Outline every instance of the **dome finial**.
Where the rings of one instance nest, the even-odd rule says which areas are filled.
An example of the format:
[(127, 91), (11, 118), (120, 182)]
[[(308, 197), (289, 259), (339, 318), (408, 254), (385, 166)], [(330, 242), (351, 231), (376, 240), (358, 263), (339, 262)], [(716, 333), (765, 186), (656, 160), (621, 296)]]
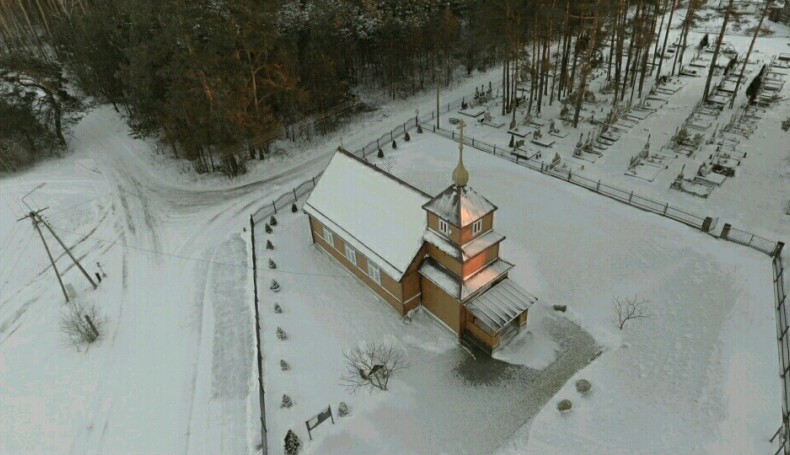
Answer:
[(459, 146), (459, 161), (452, 175), (453, 181), (456, 186), (461, 187), (465, 186), (468, 182), (469, 178), (469, 173), (465, 168), (463, 162), (463, 152), (464, 136), (463, 131), (466, 125), (462, 118), (457, 127), (460, 131)]

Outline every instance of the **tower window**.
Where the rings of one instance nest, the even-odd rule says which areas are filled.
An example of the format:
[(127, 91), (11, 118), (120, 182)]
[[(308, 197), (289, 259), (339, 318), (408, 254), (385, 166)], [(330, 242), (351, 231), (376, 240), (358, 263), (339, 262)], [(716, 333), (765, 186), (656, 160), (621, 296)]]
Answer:
[(478, 234), (482, 231), (483, 227), (483, 221), (484, 220), (480, 219), (476, 221), (475, 221), (472, 226), (472, 231), (473, 235), (477, 235)]
[(451, 230), (449, 225), (446, 221), (439, 219), (438, 223), (439, 229), (439, 230), (447, 236), (451, 236)]

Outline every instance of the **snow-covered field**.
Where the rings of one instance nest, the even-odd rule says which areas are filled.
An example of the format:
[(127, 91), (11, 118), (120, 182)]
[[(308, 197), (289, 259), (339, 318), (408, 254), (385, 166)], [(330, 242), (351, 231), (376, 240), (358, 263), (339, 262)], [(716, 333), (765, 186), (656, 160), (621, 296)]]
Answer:
[[(541, 299), (531, 312), (528, 329), (492, 359), (472, 355), (423, 311), (407, 323), (310, 243), (305, 215), (283, 213), (272, 237), (275, 251), (263, 250), (264, 232), (260, 229), (258, 249), (270, 451), (279, 454), (285, 430), (294, 428), (309, 453), (766, 453), (780, 420), (775, 334), (769, 259), (755, 251), (715, 239), (674, 222), (633, 209), (492, 156), (466, 148), (470, 184), (498, 206), (496, 229), (506, 235), (501, 255), (517, 265), (510, 277)], [(337, 143), (355, 149), (433, 106), (433, 92), (389, 103), (331, 136), (306, 145), (280, 144), (287, 152), (251, 166), (251, 173), (237, 180), (192, 175), (185, 163), (152, 153), (153, 143), (132, 139), (118, 114), (107, 106), (90, 111), (72, 132), (69, 155), (0, 182), (0, 453), (252, 453), (261, 441), (255, 365), (249, 233), (243, 231), (251, 212), (321, 171)], [(700, 97), (705, 78), (688, 78), (666, 106), (641, 122), (594, 163), (578, 162), (586, 174), (715, 218), (772, 239), (787, 240), (790, 162), (780, 122), (790, 115), (790, 103), (782, 102), (769, 109), (753, 136), (741, 144), (748, 155), (736, 174), (706, 200), (667, 189), (683, 163), (690, 169), (700, 161), (678, 157), (651, 182), (623, 175), (629, 158), (639, 151), (649, 133), (656, 149), (666, 143)], [(95, 292), (47, 231), (43, 232), (67, 284), (74, 287), (78, 301), (97, 304), (108, 323), (99, 343), (79, 350), (59, 333), (64, 300), (35, 229), (23, 218), (26, 202), (43, 215), (92, 275), (101, 267), (107, 274)], [(411, 364), (384, 393), (350, 395), (339, 384), (343, 349), (371, 339), (387, 339), (406, 351)], [(448, 186), (458, 146), (435, 135), (412, 133), (412, 141), (385, 151), (396, 175), (432, 194)], [(636, 295), (649, 301), (650, 319), (629, 322), (621, 332), (612, 323), (611, 299)], [(303, 422), (331, 403), (334, 411), (341, 400), (351, 405), (351, 415), (319, 426), (309, 443)], [(450, 102), (501, 76), (498, 71), (462, 80), (441, 95)], [(771, 23), (778, 37), (757, 40), (758, 60), (787, 50), (787, 29)], [(556, 143), (543, 157), (559, 152), (568, 163), (579, 132), (593, 128), (589, 122)], [(510, 138), (501, 130), (474, 125), (466, 133), (504, 147)], [(582, 398), (573, 387), (579, 377), (592, 381), (592, 392)], [(560, 415), (555, 404), (564, 397), (573, 400), (573, 411)], [(742, 53), (748, 45), (748, 36), (726, 37)], [(277, 295), (267, 291), (273, 277), (284, 287)], [(289, 410), (278, 407), (286, 392), (295, 402)], [(289, 334), (287, 341), (277, 341), (274, 332), (279, 325)], [(265, 268), (269, 256), (279, 264), (275, 272)], [(569, 305), (565, 314), (552, 311), (553, 304)], [(280, 372), (279, 359), (288, 360), (291, 370)], [(284, 307), (281, 315), (271, 311), (275, 300)], [(691, 33), (690, 44), (703, 35)]]
[[(88, 112), (71, 134), (67, 157), (52, 160), (18, 175), (0, 178), (0, 429), (0, 453), (228, 453), (252, 453), (260, 443), (259, 411), (256, 385), (248, 233), (242, 232), (252, 211), (320, 171), (328, 161), (332, 145), (320, 141), (253, 165), (250, 174), (234, 181), (217, 176), (194, 177), (185, 162), (154, 154), (155, 144), (131, 138), (122, 118), (108, 106)], [(36, 210), (46, 208), (42, 214), (93, 277), (98, 261), (107, 275), (95, 292), (46, 230), (44, 234), (67, 285), (73, 286), (80, 302), (95, 302), (108, 321), (100, 342), (79, 352), (60, 332), (61, 313), (67, 308), (39, 237), (28, 220), (16, 222), (28, 213), (23, 201)], [(428, 110), (434, 95), (429, 94), (409, 100), (391, 103), (364, 119), (365, 128), (343, 127), (329, 142), (358, 146), (389, 129), (394, 115), (400, 123), (412, 117), (414, 106)], [(484, 74), (456, 85), (445, 94), (452, 100), (487, 78)]]
[[(674, 453), (714, 452), (723, 447), (736, 447), (741, 454), (765, 452), (779, 417), (770, 262), (765, 255), (715, 239), (669, 220), (638, 211), (478, 151), (467, 151), (465, 160), (471, 175), (470, 184), (498, 206), (495, 228), (507, 236), (501, 255), (518, 265), (510, 276), (542, 299), (530, 314), (529, 328), (496, 357), (532, 368), (522, 370), (471, 357), (455, 345), (454, 338), (422, 312), (407, 325), (385, 304), (310, 243), (306, 216), (283, 214), (271, 238), (276, 250), (257, 249), (261, 257), (274, 257), (279, 269), (263, 271), (259, 283), (265, 294), (263, 335), (266, 355), (267, 415), (270, 422), (270, 446), (276, 447), (289, 427), (306, 439), (302, 422), (327, 405), (347, 401), (353, 415), (318, 428), (307, 448), (308, 453), (489, 453), (523, 453), (524, 449), (544, 453)], [(343, 350), (371, 339), (390, 339), (408, 353), (413, 365), (384, 393), (350, 395), (339, 386)], [(393, 174), (434, 195), (448, 184), (457, 156), (457, 144), (427, 132), (385, 154), (394, 159)], [(556, 328), (566, 317), (550, 309), (553, 304), (568, 304), (568, 317), (589, 332), (606, 349), (602, 356), (572, 377), (590, 379), (594, 392), (583, 398), (575, 392), (572, 379), (552, 399), (543, 386), (555, 378), (554, 361), (584, 348), (565, 339), (573, 325)], [(611, 299), (636, 295), (649, 301), (650, 318), (629, 323), (620, 332), (612, 322)], [(514, 390), (548, 404), (543, 408), (525, 405), (516, 413), (491, 399)], [(458, 366), (458, 357), (498, 377), (494, 391), (486, 375), (468, 377)], [(569, 415), (559, 415), (554, 406), (560, 398), (570, 398), (575, 406)], [(282, 393), (294, 398), (294, 408), (280, 409)], [(267, 290), (272, 277), (284, 287), (278, 294)], [(280, 342), (273, 333), (280, 325), (290, 337)], [(539, 381), (525, 380), (515, 370), (541, 376)], [(290, 362), (292, 370), (280, 371), (280, 358)], [(271, 311), (275, 301), (284, 307), (283, 315)]]

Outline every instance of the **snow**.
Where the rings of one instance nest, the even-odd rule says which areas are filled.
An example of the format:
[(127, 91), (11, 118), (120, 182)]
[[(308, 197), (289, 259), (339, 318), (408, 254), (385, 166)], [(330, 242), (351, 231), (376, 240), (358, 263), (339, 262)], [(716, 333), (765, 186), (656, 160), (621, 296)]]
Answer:
[[(335, 134), (308, 144), (277, 143), (265, 161), (249, 161), (250, 174), (231, 180), (219, 175), (195, 175), (187, 161), (156, 153), (156, 141), (132, 139), (122, 117), (107, 105), (86, 113), (68, 138), (70, 150), (64, 158), (50, 160), (18, 175), (0, 177), (0, 429), (0, 453), (251, 453), (260, 443), (260, 424), (253, 336), (251, 271), (246, 228), (250, 213), (318, 173), (334, 153), (326, 141), (359, 147), (391, 128), (392, 118), (412, 119), (415, 106), (428, 111), (435, 101), (433, 90), (410, 99), (387, 103), (374, 113), (341, 127)], [(36, 232), (27, 221), (16, 222), (29, 211), (19, 198), (44, 183), (24, 200), (35, 209), (49, 207), (42, 213), (92, 275), (98, 261), (108, 274), (95, 292), (49, 235), (45, 233), (66, 283), (73, 285), (79, 298), (98, 303), (109, 321), (106, 336), (86, 351), (65, 342), (58, 329), (64, 300)], [(456, 81), (442, 94), (452, 101), (489, 78), (477, 73), (473, 78)], [(371, 95), (365, 96), (366, 102), (377, 104)]]
[[(724, 437), (749, 453), (764, 452), (781, 416), (776, 397), (779, 393), (769, 259), (762, 254), (717, 240), (684, 226), (595, 195), (488, 154), (473, 151), (465, 159), (471, 178), (480, 192), (499, 204), (494, 227), (509, 238), (501, 245), (502, 254), (517, 265), (509, 275), (542, 300), (535, 307), (568, 303), (568, 314), (607, 347), (607, 351), (573, 380), (583, 377), (593, 382), (593, 394), (579, 402), (571, 380), (533, 421), (501, 448), (501, 453), (601, 453), (710, 452)], [(455, 157), (449, 140), (426, 134), (397, 151), (396, 175), (428, 191), (441, 184), (441, 170), (451, 167)], [(627, 325), (621, 334), (611, 323), (611, 298), (635, 294), (650, 301), (652, 318)], [(744, 390), (737, 394), (760, 403), (759, 407), (740, 408), (729, 398), (738, 386)], [(557, 414), (554, 404), (560, 398), (572, 398), (575, 406), (568, 416)], [(499, 357), (524, 364), (522, 348)], [(553, 348), (533, 349), (548, 358)], [(750, 421), (750, 429), (735, 426), (735, 421)], [(749, 369), (743, 369), (743, 353), (748, 352)]]
[(490, 230), (475, 238), (459, 248), (442, 235), (437, 233), (429, 228), (423, 236), (424, 240), (454, 258), (466, 260), (474, 257), (491, 246), (504, 240), (504, 236), (492, 230)]
[(479, 296), (468, 303), (467, 308), (477, 317), (484, 321), (488, 327), (492, 328), (497, 332), (517, 318), (537, 300), (534, 296), (531, 296), (512, 281), (508, 279), (504, 279), (496, 284)]
[[(508, 237), (501, 254), (516, 264), (509, 277), (541, 299), (530, 310), (527, 328), (492, 358), (476, 357), (421, 309), (405, 320), (329, 257), (311, 245), (306, 215), (283, 213), (272, 237), (276, 250), (267, 251), (257, 244), (259, 261), (274, 257), (278, 270), (261, 269), (260, 277), (269, 448), (277, 454), (288, 427), (299, 433), (307, 453), (769, 453), (769, 439), (781, 422), (769, 258), (649, 213), (642, 212), (467, 147), (465, 159), (473, 187), (499, 205), (494, 228)], [(132, 139), (118, 114), (106, 106), (88, 113), (74, 130), (69, 157), (48, 161), (22, 174), (0, 179), (0, 453), (252, 453), (260, 440), (247, 232), (247, 214), (318, 173), (332, 157), (329, 144), (344, 143), (359, 147), (411, 118), (415, 107), (431, 111), (433, 91), (413, 99), (396, 101), (310, 145), (277, 143), (284, 151), (250, 164), (251, 173), (234, 181), (184, 172), (185, 162), (154, 154), (152, 142)], [(630, 127), (595, 163), (584, 162), (584, 174), (703, 215), (710, 215), (771, 239), (786, 239), (789, 232), (785, 212), (790, 196), (786, 136), (779, 126), (790, 114), (790, 102), (768, 107), (753, 133), (735, 146), (745, 156), (733, 177), (704, 199), (667, 188), (683, 165), (696, 170), (703, 160), (701, 154), (676, 158), (651, 182), (623, 175), (629, 158), (641, 150), (648, 132), (656, 149), (669, 142), (676, 127), (694, 110), (705, 81), (702, 77), (680, 79), (681, 87), (652, 115)], [(97, 260), (108, 274), (95, 292), (58, 247), (52, 247), (59, 267), (82, 301), (97, 303), (108, 318), (108, 330), (99, 344), (78, 351), (57, 332), (64, 301), (37, 236), (28, 221), (16, 222), (29, 211), (19, 198), (45, 182), (24, 200), (46, 217), (91, 273)], [(405, 350), (412, 365), (383, 393), (351, 395), (339, 386), (343, 350), (368, 340), (386, 340)], [(433, 195), (445, 190), (457, 160), (457, 145), (426, 132), (388, 152), (395, 175)], [(649, 300), (651, 318), (629, 322), (621, 332), (611, 323), (610, 299), (634, 294)], [(318, 427), (309, 442), (303, 422), (327, 405), (348, 401), (352, 415)], [(787, 47), (788, 27), (767, 23), (777, 35), (759, 38), (752, 59), (763, 63)], [(505, 149), (510, 136), (497, 129), (471, 123), (466, 134)], [(569, 162), (578, 133), (593, 128), (587, 122), (557, 141), (551, 149)], [(462, 81), (442, 97), (459, 98), (488, 78), (481, 74)], [(577, 394), (572, 383), (581, 378), (590, 379), (593, 389), (586, 397)], [(743, 55), (751, 37), (728, 35), (727, 40)], [(558, 414), (555, 403), (566, 397), (574, 402), (571, 412)], [(295, 399), (293, 409), (278, 408), (283, 392)], [(268, 282), (275, 277), (284, 288), (278, 295), (268, 292)], [(719, 128), (735, 112), (725, 108), (718, 118)], [(278, 325), (289, 333), (287, 342), (275, 339)], [(280, 357), (292, 364), (288, 372), (279, 371)], [(553, 304), (569, 305), (567, 313), (554, 312)], [(281, 316), (270, 310), (275, 301), (284, 307)], [(590, 84), (596, 91), (603, 82), (599, 77)], [(596, 109), (585, 104), (584, 119)], [(691, 32), (690, 44), (703, 34)]]
[(449, 186), (423, 207), (428, 211), (435, 214), (440, 218), (455, 226), (462, 228), (481, 218), (492, 211), (496, 210), (496, 207), (484, 197), (468, 186), (458, 187), (454, 185)]
[(427, 216), (422, 207), (428, 200), (428, 196), (394, 179), (387, 174), (342, 151), (337, 151), (304, 206), (305, 211), (336, 230), (341, 237), (373, 261), (393, 279), (399, 281), (422, 245), (422, 237), (427, 227)]

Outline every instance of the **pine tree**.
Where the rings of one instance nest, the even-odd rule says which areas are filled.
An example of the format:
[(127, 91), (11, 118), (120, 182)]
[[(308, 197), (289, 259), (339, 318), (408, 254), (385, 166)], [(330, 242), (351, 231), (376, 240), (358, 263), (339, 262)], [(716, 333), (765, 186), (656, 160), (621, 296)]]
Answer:
[(380, 158), (384, 158), (384, 154), (382, 149), (380, 147), (378, 150), (377, 157)]
[(270, 239), (269, 241), (268, 238), (266, 244), (266, 249), (269, 250), (273, 250), (274, 248), (272, 243)]
[(268, 264), (269, 269), (276, 269), (277, 267), (276, 263), (270, 258)]
[(292, 203), (291, 208), (291, 212), (293, 213), (297, 213), (298, 211), (297, 205), (294, 203)]
[(277, 219), (276, 219), (273, 214), (270, 218), (270, 220), (269, 224), (272, 226), (276, 226), (277, 224)]
[(289, 429), (285, 437), (284, 444), (284, 450), (287, 455), (297, 455), (299, 452), (301, 447), (301, 443), (297, 435), (293, 431)]
[(750, 103), (754, 103), (759, 92), (761, 87), (762, 82), (762, 78), (765, 68), (764, 64), (760, 71), (755, 77), (747, 88), (746, 90), (746, 94), (750, 102)]
[(392, 143), (392, 147), (393, 149), (397, 149), (397, 144), (395, 140), (393, 140)]

